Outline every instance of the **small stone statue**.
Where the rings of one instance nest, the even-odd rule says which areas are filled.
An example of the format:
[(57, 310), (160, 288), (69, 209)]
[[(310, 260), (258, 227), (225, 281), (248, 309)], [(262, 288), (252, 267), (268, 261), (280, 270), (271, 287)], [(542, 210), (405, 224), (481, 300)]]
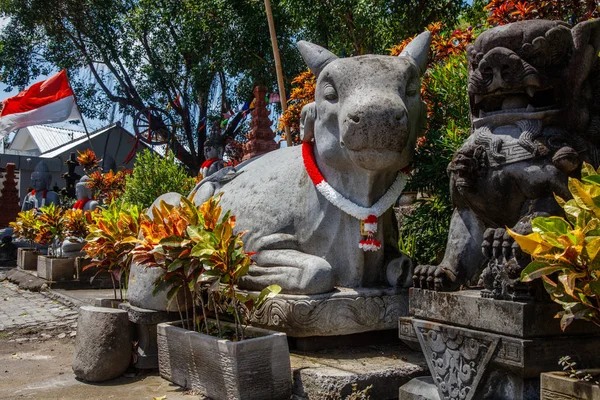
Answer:
[(59, 204), (59, 197), (57, 193), (53, 191), (49, 191), (48, 189), (51, 182), (51, 176), (48, 167), (44, 161), (40, 161), (37, 165), (31, 176), (33, 190), (26, 195), (22, 204), (22, 211), (26, 211), (32, 209), (38, 209), (51, 203), (55, 204)]
[(217, 124), (214, 124), (212, 131), (208, 138), (204, 144), (204, 153), (205, 161), (201, 164), (200, 173), (202, 178), (206, 178), (223, 168), (224, 165), (222, 160), (224, 152), (224, 139), (220, 133), (220, 130)]
[(77, 200), (72, 208), (75, 209), (80, 209), (85, 212), (86, 211), (92, 211), (98, 207), (99, 203), (95, 200), (92, 199), (92, 193), (91, 189), (87, 185), (88, 180), (89, 182), (89, 177), (84, 175), (76, 185), (75, 192)]

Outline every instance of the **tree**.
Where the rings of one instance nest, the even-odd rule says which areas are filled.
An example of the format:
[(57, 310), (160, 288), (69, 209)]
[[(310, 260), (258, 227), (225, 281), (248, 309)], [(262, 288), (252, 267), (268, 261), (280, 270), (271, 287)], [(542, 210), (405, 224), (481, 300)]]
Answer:
[(467, 6), (463, 0), (309, 0), (303, 1), (281, 0), (281, 6), (290, 16), (290, 22), (298, 31), (299, 37), (316, 43), (339, 55), (348, 56), (366, 54), (387, 54), (389, 48), (405, 38), (421, 32), (431, 23), (439, 21), (448, 26), (455, 26), (460, 14)]
[[(105, 119), (111, 103), (117, 103), (121, 111), (130, 115), (147, 112), (152, 106), (166, 123), (172, 117), (176, 127), (175, 137), (163, 137), (180, 160), (195, 172), (203, 160), (202, 149), (206, 134), (206, 122), (212, 101), (219, 103), (216, 115), (230, 108), (231, 101), (250, 91), (253, 84), (261, 83), (271, 87), (276, 80), (269, 39), (266, 19), (260, 3), (241, 0), (189, 0), (183, 1), (147, 0), (0, 0), (0, 15), (11, 19), (0, 35), (0, 78), (9, 85), (23, 88), (40, 75), (55, 69), (68, 69), (83, 112), (86, 116)], [(286, 68), (292, 77), (301, 67), (297, 53), (292, 48), (291, 31), (285, 29), (286, 24), (280, 22), (278, 30)], [(82, 68), (90, 69), (95, 82), (80, 80), (75, 72)]]

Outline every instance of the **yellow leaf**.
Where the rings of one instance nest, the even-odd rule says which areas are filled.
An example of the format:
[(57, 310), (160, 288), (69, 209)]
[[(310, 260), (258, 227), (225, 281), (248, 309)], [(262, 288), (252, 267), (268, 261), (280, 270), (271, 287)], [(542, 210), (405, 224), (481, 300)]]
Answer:
[(534, 233), (527, 235), (522, 235), (518, 234), (507, 228), (508, 233), (513, 237), (523, 251), (535, 257), (537, 254), (545, 252), (553, 248), (553, 246), (549, 244), (543, 238), (539, 233)]
[(578, 180), (573, 178), (569, 178), (568, 186), (571, 193), (578, 206), (584, 209), (588, 210), (597, 215), (596, 212), (600, 211), (597, 202), (600, 197), (600, 187), (595, 185), (585, 184)]
[(153, 400), (166, 400), (167, 398), (166, 394), (165, 396), (155, 397), (153, 397)]

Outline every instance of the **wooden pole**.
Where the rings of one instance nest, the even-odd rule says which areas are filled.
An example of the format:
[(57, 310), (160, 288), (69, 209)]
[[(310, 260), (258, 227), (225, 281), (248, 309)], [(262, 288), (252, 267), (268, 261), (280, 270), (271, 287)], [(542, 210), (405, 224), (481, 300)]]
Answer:
[(67, 72), (67, 78), (69, 86), (70, 87), (73, 94), (74, 101), (77, 109), (81, 118), (81, 121), (83, 125), (88, 141), (90, 148), (90, 150), (94, 151), (90, 136), (82, 113), (78, 104), (77, 97), (77, 96), (70, 84), (70, 80)]
[[(282, 70), (275, 29), (271, 7), (270, 0), (264, 0), (266, 12), (267, 16), (275, 63), (276, 68), (278, 85), (283, 114), (287, 111), (287, 100), (285, 92), (284, 80)], [(287, 146), (292, 147), (292, 140), (289, 127), (285, 126), (285, 131)]]

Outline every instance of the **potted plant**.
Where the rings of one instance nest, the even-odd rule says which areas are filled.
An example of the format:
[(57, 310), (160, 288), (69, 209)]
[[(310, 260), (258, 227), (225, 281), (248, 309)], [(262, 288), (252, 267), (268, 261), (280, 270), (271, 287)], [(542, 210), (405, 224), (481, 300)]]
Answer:
[[(188, 199), (183, 196), (178, 207), (162, 202), (152, 210), (153, 218), (145, 218), (141, 223), (142, 237), (134, 252), (136, 262), (149, 266), (160, 266), (164, 272), (155, 285), (165, 282), (171, 286), (167, 298), (181, 303), (179, 293), (183, 293), (183, 308), (180, 303), (181, 321), (158, 324), (158, 340), (159, 369), (162, 377), (182, 386), (198, 390), (204, 395), (216, 399), (234, 398), (243, 399), (288, 399), (291, 394), (291, 377), (289, 351), (285, 334), (246, 326), (250, 314), (268, 298), (277, 294), (281, 288), (275, 285), (266, 288), (258, 296), (237, 291), (237, 282), (247, 273), (251, 263), (250, 255), (243, 250), (242, 233), (234, 233), (235, 219), (228, 212), (221, 217), (220, 197), (211, 198), (198, 208)], [(229, 314), (231, 322), (225, 322), (218, 316), (222, 312)]]
[[(77, 246), (83, 246), (85, 242), (85, 239), (89, 233), (88, 225), (92, 222), (92, 215), (93, 211), (84, 211), (81, 209), (67, 209), (64, 213), (64, 225), (66, 240), (79, 245)], [(81, 278), (82, 270), (88, 263), (84, 257), (76, 256), (75, 259), (75, 264), (76, 276), (79, 280)]]
[(19, 212), (15, 222), (11, 222), (10, 225), (13, 229), (13, 235), (22, 240), (26, 241), (29, 246), (17, 249), (17, 266), (22, 269), (29, 270), (33, 270), (37, 269), (37, 257), (39, 253), (35, 246), (35, 239), (37, 235), (38, 229), (37, 215), (35, 210), (31, 208), (31, 210)]
[(64, 212), (62, 208), (52, 204), (40, 208), (40, 213), (38, 217), (38, 232), (35, 240), (40, 244), (49, 246), (47, 255), (38, 255), (37, 269), (38, 277), (51, 281), (72, 280), (74, 275), (74, 259), (62, 256), (62, 243), (65, 237), (64, 221)]
[[(123, 292), (127, 287), (127, 278), (132, 259), (132, 252), (137, 242), (137, 236), (139, 231), (140, 211), (138, 207), (115, 199), (107, 207), (99, 212), (91, 213), (92, 221), (88, 228), (90, 233), (86, 237), (87, 242), (83, 250), (92, 261), (82, 269), (85, 271), (93, 267), (97, 269), (95, 276), (101, 273), (108, 273), (113, 284), (114, 300), (123, 301), (124, 297)], [(119, 289), (119, 297), (117, 297), (117, 284)]]
[[(509, 230), (509, 234), (513, 237), (523, 251), (531, 255), (533, 261), (522, 271), (521, 280), (526, 283), (540, 278), (544, 287), (552, 300), (564, 308), (555, 316), (560, 319), (560, 325), (563, 332), (574, 320), (585, 320), (600, 327), (600, 167), (597, 172), (591, 165), (584, 163), (581, 172), (581, 180), (569, 178), (568, 187), (573, 198), (567, 201), (555, 195), (555, 198), (564, 211), (566, 218), (556, 216), (535, 218), (532, 222), (532, 234), (521, 235)], [(591, 376), (588, 381), (576, 379), (580, 376), (586, 376), (586, 373), (575, 373), (574, 365), (568, 356), (559, 362), (568, 373), (557, 378), (556, 374), (542, 374), (542, 391), (552, 391), (559, 387), (580, 391), (587, 385), (590, 393), (597, 393), (598, 388), (594, 389)], [(571, 379), (571, 385), (562, 385), (553, 379), (565, 380)], [(580, 397), (574, 392), (564, 398), (596, 398), (594, 397)], [(579, 381), (575, 386), (574, 381)]]

